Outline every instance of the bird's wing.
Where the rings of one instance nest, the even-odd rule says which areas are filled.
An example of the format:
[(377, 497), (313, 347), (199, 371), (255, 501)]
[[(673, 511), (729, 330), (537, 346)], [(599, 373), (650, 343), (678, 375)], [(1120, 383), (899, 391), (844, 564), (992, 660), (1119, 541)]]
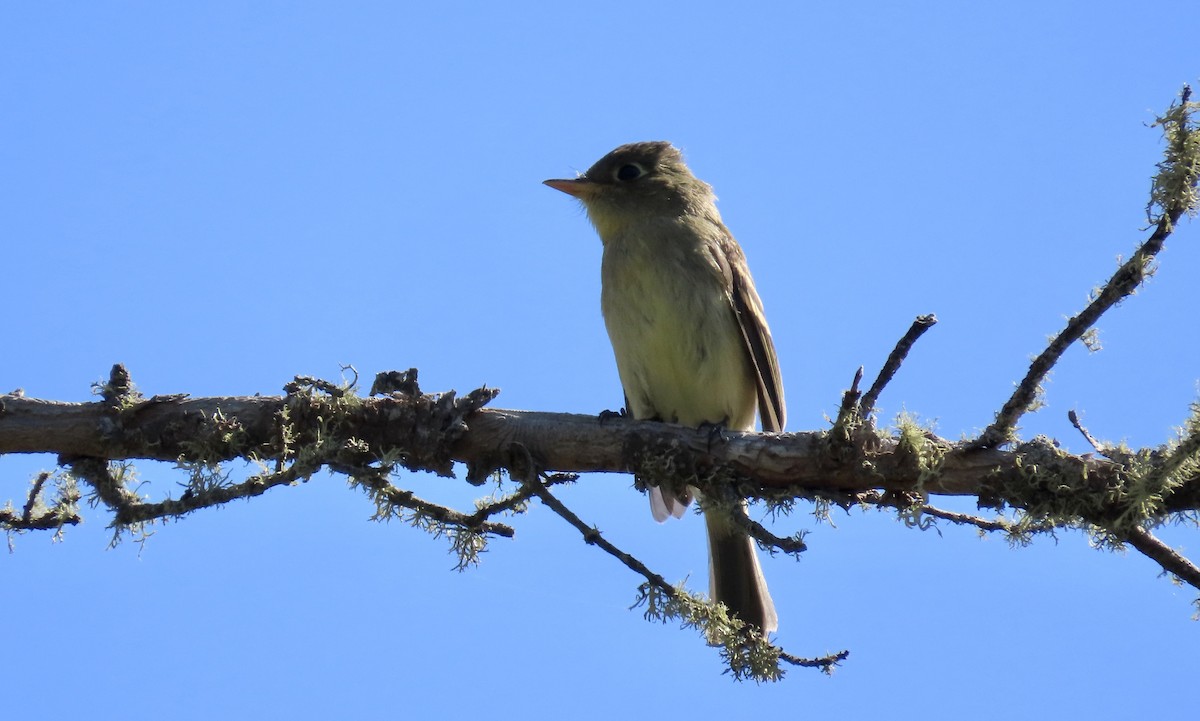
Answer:
[(761, 301), (757, 293), (741, 248), (726, 231), (725, 253), (728, 259), (732, 283), (731, 292), (733, 307), (749, 358), (756, 374), (759, 415), (763, 432), (783, 432), (786, 420), (786, 413), (782, 381), (776, 353)]

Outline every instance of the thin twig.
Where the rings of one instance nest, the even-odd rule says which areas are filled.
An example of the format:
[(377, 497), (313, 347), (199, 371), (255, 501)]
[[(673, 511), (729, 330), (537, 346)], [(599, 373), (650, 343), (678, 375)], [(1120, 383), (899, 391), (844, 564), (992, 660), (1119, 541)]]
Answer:
[(26, 520), (14, 513), (0, 508), (0, 531), (38, 531), (57, 530), (66, 525), (77, 525), (82, 523), (82, 517), (74, 513), (61, 513), (53, 511), (43, 514), (33, 516)]
[(999, 519), (987, 519), (974, 515), (946, 510), (928, 505), (923, 505), (919, 508), (922, 514), (944, 520), (961, 525), (971, 525), (985, 531), (1010, 533), (1014, 530), (1012, 524)]
[[(276, 473), (254, 475), (240, 483), (210, 488), (201, 492), (185, 493), (179, 498), (152, 503), (143, 502), (133, 493), (131, 498), (115, 504), (104, 498), (105, 504), (115, 511), (114, 523), (119, 526), (152, 521), (163, 518), (180, 518), (194, 511), (223, 504), (236, 499), (249, 498), (261, 495), (272, 488), (292, 484), (306, 475), (294, 464)], [(72, 464), (73, 469), (78, 470), (78, 464)]]
[(864, 374), (864, 368), (860, 365), (855, 374), (850, 389), (844, 392), (837, 417), (833, 425), (835, 429), (841, 429), (841, 433), (834, 433), (837, 438), (848, 439), (850, 435), (847, 425), (855, 415), (861, 395), (859, 387)]
[[(499, 500), (481, 505), (474, 513), (466, 517), (466, 522), (473, 526), (477, 525), (495, 515), (509, 511), (537, 495), (535, 486), (526, 483), (521, 489)], [(554, 474), (543, 479), (542, 485), (546, 487), (575, 482), (578, 478), (577, 474)]]
[(827, 673), (831, 671), (833, 667), (846, 659), (850, 654), (850, 650), (842, 650), (842, 651), (816, 658), (801, 658), (785, 652), (780, 651), (779, 658), (795, 666), (813, 668), (818, 668)]
[(399, 488), (377, 475), (358, 476), (358, 481), (386, 500), (392, 506), (405, 508), (421, 516), (446, 525), (508, 538), (515, 537), (515, 530), (509, 525), (484, 520), (475, 516), (479, 514), (466, 514), (451, 508), (422, 499), (410, 490)]
[(1095, 451), (1105, 457), (1109, 457), (1107, 447), (1092, 436), (1088, 430), (1083, 426), (1075, 410), (1071, 409), (1068, 413), (1068, 418), (1072, 424), (1092, 447)]
[(1158, 563), (1165, 571), (1173, 574), (1195, 588), (1200, 589), (1200, 569), (1188, 559), (1164, 543), (1150, 532), (1140, 527), (1135, 527), (1127, 536), (1125, 540), (1139, 552)]
[(1068, 419), (1081, 434), (1097, 454), (1115, 463), (1124, 465), (1129, 462), (1132, 454), (1118, 446), (1108, 445), (1096, 439), (1082, 423), (1076, 411), (1073, 409), (1068, 412)]
[(555, 496), (537, 479), (525, 481), (525, 485), (549, 508), (580, 532), (587, 544), (597, 546), (604, 551), (618, 560), (629, 569), (645, 578), (657, 589), (670, 598), (677, 598), (678, 591), (660, 575), (655, 573), (636, 558), (620, 549), (603, 537), (599, 530), (593, 526), (589, 526)]
[(35, 480), (33, 486), (30, 491), (27, 501), (23, 508), (21, 519), (22, 523), (27, 524), (31, 521), (33, 510), (44, 486), (51, 476), (50, 472), (42, 471)]
[[(656, 589), (670, 599), (681, 600), (679, 591), (661, 576), (651, 570), (635, 557), (625, 552), (604, 538), (598, 529), (587, 524), (551, 493), (537, 478), (524, 482), (545, 505), (579, 531), (588, 544), (597, 546), (618, 560), (628, 568), (643, 577)], [(796, 666), (818, 668), (828, 673), (850, 654), (845, 650), (822, 657), (808, 659), (795, 656), (787, 653), (777, 647), (771, 647), (777, 652), (779, 659)]]
[(768, 530), (761, 524), (751, 519), (745, 513), (730, 513), (729, 516), (753, 538), (766, 547), (778, 549), (790, 555), (798, 555), (808, 550), (802, 539), (804, 533), (799, 533), (794, 536), (784, 537), (777, 536)]
[[(917, 509), (922, 515), (947, 521), (959, 525), (969, 525), (988, 532), (1001, 532), (1011, 536), (1035, 533), (1047, 533), (1063, 526), (1049, 522), (1042, 522), (1026, 527), (1022, 527), (1002, 519), (989, 519), (970, 514), (947, 510), (924, 503), (913, 505), (907, 502), (911, 495), (885, 493), (878, 490), (858, 494), (857, 498), (860, 503), (903, 510)], [(925, 530), (930, 526), (922, 525), (920, 530)]]
[(78, 525), (83, 519), (73, 510), (78, 499), (74, 492), (63, 491), (50, 507), (43, 513), (34, 516), (33, 512), (46, 484), (52, 477), (51, 473), (43, 471), (36, 478), (20, 514), (6, 509), (0, 509), (0, 531), (60, 530), (64, 525)]
[(863, 397), (859, 407), (860, 418), (867, 419), (872, 414), (876, 401), (886, 385), (894, 376), (917, 340), (937, 322), (935, 314), (925, 314), (917, 317), (889, 355), (871, 387)]
[(1018, 526), (1002, 519), (986, 519), (979, 516), (946, 510), (926, 504), (921, 507), (921, 512), (926, 515), (942, 519), (960, 525), (970, 525), (991, 532), (1002, 532), (1011, 535), (1031, 533), (1048, 533), (1061, 526), (1048, 522), (1040, 523), (1024, 528)]

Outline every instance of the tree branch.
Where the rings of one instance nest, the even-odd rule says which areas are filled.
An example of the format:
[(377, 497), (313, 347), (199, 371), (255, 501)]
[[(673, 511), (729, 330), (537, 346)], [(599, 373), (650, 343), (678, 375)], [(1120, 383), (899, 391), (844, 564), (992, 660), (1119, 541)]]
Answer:
[(1191, 89), (1185, 84), (1179, 104), (1174, 104), (1155, 124), (1163, 128), (1168, 147), (1155, 179), (1147, 212), (1155, 229), (1151, 235), (1115, 273), (1082, 312), (1070, 319), (1066, 326), (1036, 358), (1012, 395), (997, 414), (993, 423), (971, 444), (971, 448), (990, 448), (1012, 441), (1018, 419), (1035, 405), (1042, 381), (1069, 347), (1084, 336), (1110, 308), (1134, 293), (1153, 271), (1153, 262), (1182, 215), (1196, 212), (1196, 187), (1200, 172), (1200, 131), (1195, 126), (1192, 114), (1197, 107), (1190, 101)]
[(1146, 529), (1138, 527), (1131, 530), (1125, 539), (1128, 543), (1140, 552), (1160, 565), (1164, 571), (1173, 574), (1183, 581), (1196, 588), (1200, 588), (1200, 569), (1185, 557), (1165, 544)]
[[(538, 478), (534, 478), (524, 483), (545, 505), (579, 531), (586, 543), (596, 546), (645, 579), (648, 588), (644, 587), (639, 602), (648, 604), (647, 615), (658, 620), (677, 619), (684, 627), (697, 628), (703, 631), (710, 645), (720, 646), (726, 663), (736, 679), (750, 678), (759, 681), (776, 681), (782, 679), (784, 673), (779, 664), (780, 659), (796, 666), (816, 668), (828, 673), (850, 654), (847, 650), (817, 658), (802, 658), (787, 653), (763, 639), (755, 629), (730, 616), (724, 605), (708, 602), (668, 583), (639, 560), (607, 540), (597, 528), (586, 523), (553, 495)], [(656, 599), (660, 595), (666, 599), (665, 603)]]
[[(460, 419), (462, 426), (452, 438), (427, 433), (408, 419), (439, 397), (392, 396), (360, 400), (334, 417), (344, 436), (362, 442), (361, 454), (379, 459), (391, 455), (411, 460), (407, 467), (449, 473), (448, 461), (467, 463), (474, 482), (507, 465), (502, 450), (519, 441), (546, 470), (572, 473), (595, 472), (631, 473), (655, 453), (689, 458), (700, 472), (721, 467), (746, 480), (764, 496), (777, 490), (848, 495), (874, 489), (977, 496), (1004, 486), (1019, 485), (1031, 464), (1042, 463), (1042, 470), (1075, 492), (1102, 491), (1124, 482), (1124, 467), (1109, 460), (1068, 454), (1039, 439), (1010, 450), (974, 449), (973, 445), (929, 436), (916, 450), (937, 468), (922, 470), (899, 438), (875, 438), (869, 443), (860, 441), (854, 452), (860, 463), (830, 463), (826, 457), (827, 435), (818, 431), (776, 435), (727, 431), (716, 444), (709, 432), (665, 423), (618, 418), (601, 421), (595, 416), (483, 408)], [(127, 412), (118, 442), (112, 442), (111, 424), (101, 403), (64, 403), (0, 395), (0, 453), (58, 453), (68, 460), (81, 457), (213, 463), (241, 458), (274, 459), (286, 449), (279, 439), (276, 418), (286, 407), (285, 397), (152, 398), (133, 405)], [(297, 479), (259, 476), (218, 495), (241, 498)], [(1200, 493), (1175, 493), (1162, 510), (1166, 512), (1200, 509)], [(294, 427), (297, 436), (317, 436), (323, 422)], [(180, 499), (169, 514), (185, 513), (201, 506)], [(1194, 474), (1183, 480), (1193, 486), (1200, 478)], [(229, 428), (238, 428), (237, 439), (228, 438)], [(421, 458), (432, 459), (429, 466), (420, 465)]]
[[(377, 519), (402, 518), (451, 540), (461, 568), (474, 562), (490, 536), (512, 536), (513, 528), (490, 519), (523, 511), (534, 496), (583, 535), (646, 580), (640, 589), (647, 616), (702, 629), (710, 644), (718, 645), (736, 678), (778, 679), (781, 661), (830, 671), (848, 652), (808, 660), (786, 654), (716, 605), (669, 583), (589, 526), (548, 491), (551, 484), (573, 482), (581, 472), (633, 473), (643, 481), (701, 488), (710, 503), (733, 504), (755, 497), (767, 500), (772, 512), (787, 512), (795, 499), (894, 507), (908, 524), (927, 529), (934, 518), (1005, 534), (1013, 541), (1061, 527), (1085, 528), (1112, 545), (1129, 544), (1181, 580), (1200, 590), (1200, 568), (1153, 536), (1149, 529), (1173, 519), (1195, 521), (1200, 505), (1200, 405), (1195, 405), (1180, 442), (1137, 451), (1101, 446), (1071, 413), (1071, 421), (1105, 459), (1070, 454), (1043, 437), (1000, 451), (1015, 440), (1017, 421), (1036, 404), (1040, 384), (1071, 344), (1088, 336), (1103, 313), (1134, 292), (1152, 272), (1155, 259), (1183, 213), (1196, 213), (1200, 141), (1187, 86), (1180, 99), (1157, 121), (1168, 141), (1146, 211), (1155, 230), (1035, 360), (992, 424), (974, 440), (954, 443), (903, 419), (894, 435), (878, 432), (871, 421), (877, 399), (917, 340), (937, 319), (919, 316), (895, 347), (866, 395), (860, 394), (862, 367), (843, 396), (833, 431), (785, 434), (713, 433), (659, 422), (484, 408), (499, 392), (485, 387), (465, 393), (421, 394), (415, 369), (378, 375), (369, 398), (359, 397), (350, 384), (297, 376), (279, 397), (192, 398), (182, 394), (143, 398), (122, 365), (114, 366), (106, 383), (96, 385), (97, 403), (65, 403), (25, 398), (21, 392), (0, 396), (0, 453), (55, 453), (72, 472), (57, 475), (57, 497), (47, 511), (42, 498), (50, 473), (35, 478), (22, 509), (0, 508), (0, 528), (11, 533), (78, 523), (79, 481), (91, 487), (91, 500), (112, 510), (117, 533), (302, 481), (324, 468), (345, 474), (375, 502)], [(455, 463), (466, 465), (466, 482), (480, 486), (502, 469), (521, 482), (519, 490), (465, 513), (418, 497), (390, 482), (398, 467), (453, 478)], [(182, 496), (153, 502), (131, 488), (132, 458), (171, 462), (190, 474)], [(1016, 520), (990, 519), (936, 508), (926, 501), (930, 495), (974, 495), (980, 508), (1016, 509)], [(783, 539), (745, 518), (743, 525), (760, 543), (792, 553), (804, 551), (803, 534)], [(260, 465), (261, 472), (231, 484), (218, 464), (236, 459)]]
[(873, 412), (876, 401), (886, 385), (890, 382), (917, 340), (938, 322), (935, 314), (926, 314), (916, 318), (908, 330), (889, 355), (871, 387), (863, 397), (859, 407), (859, 416), (865, 420), (869, 418)]

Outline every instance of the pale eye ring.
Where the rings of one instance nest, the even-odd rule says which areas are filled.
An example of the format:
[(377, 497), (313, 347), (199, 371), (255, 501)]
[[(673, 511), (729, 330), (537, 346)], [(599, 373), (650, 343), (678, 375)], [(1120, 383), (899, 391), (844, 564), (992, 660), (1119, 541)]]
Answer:
[(645, 171), (638, 163), (627, 163), (618, 168), (615, 174), (616, 179), (620, 181), (629, 181), (634, 180), (644, 175)]

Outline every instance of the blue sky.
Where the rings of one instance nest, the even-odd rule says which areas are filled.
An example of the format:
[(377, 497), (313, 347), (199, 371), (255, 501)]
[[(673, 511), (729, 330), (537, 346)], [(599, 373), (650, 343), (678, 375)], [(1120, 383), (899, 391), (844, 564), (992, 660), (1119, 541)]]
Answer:
[[(496, 407), (589, 413), (620, 405), (621, 392), (598, 307), (600, 244), (577, 206), (539, 181), (572, 174), (623, 142), (665, 138), (683, 147), (694, 172), (715, 186), (725, 220), (745, 247), (776, 338), (788, 397), (789, 430), (820, 430), (860, 364), (871, 377), (916, 314), (936, 312), (941, 323), (922, 339), (880, 401), (885, 417), (907, 409), (953, 439), (985, 427), (1043, 343), (1144, 237), (1144, 203), (1161, 143), (1147, 123), (1199, 74), (1190, 2), (815, 4), (760, 9), (745, 3), (459, 4), (447, 5), (260, 3), (7, 4), (0, 12), (0, 233), (4, 237), (6, 329), (0, 384), (40, 398), (82, 402), (114, 362), (125, 362), (144, 393), (275, 394), (296, 373), (335, 378), (347, 362), (364, 374), (418, 366), (426, 391), (500, 386)], [(368, 523), (371, 505), (336, 476), (327, 476), (164, 526), (145, 544), (108, 549), (107, 519), (95, 511), (59, 545), (32, 534), (1, 560), (6, 590), (6, 708), (15, 717), (57, 707), (94, 718), (387, 718), (403, 715), (635, 718), (652, 711), (706, 718), (794, 715), (890, 718), (1056, 716), (1191, 718), (1190, 711), (1145, 689), (1188, 689), (1200, 670), (1191, 591), (1172, 586), (1147, 559), (1092, 551), (1080, 533), (1017, 550), (965, 530), (909, 531), (886, 513), (835, 514), (836, 529), (800, 512), (777, 530), (811, 529), (805, 557), (764, 564), (781, 619), (780, 643), (799, 656), (850, 648), (851, 659), (831, 678), (797, 669), (779, 686), (734, 685), (696, 635), (644, 622), (631, 605), (639, 581), (539, 506), (517, 522), (517, 540), (495, 541), (478, 569), (456, 574), (444, 544), (403, 525)], [(1095, 435), (1140, 446), (1166, 441), (1197, 396), (1197, 227), (1183, 224), (1149, 285), (1101, 321), (1102, 352), (1070, 351), (1048, 383), (1047, 407), (1021, 424), (1084, 451), (1065, 414), (1076, 408)], [(705, 588), (703, 525), (695, 518), (658, 527), (625, 475), (590, 476), (562, 495), (582, 517), (667, 576)], [(17, 498), (52, 457), (0, 458), (4, 498)], [(424, 475), (405, 480), (431, 498), (467, 506), (476, 489)], [(179, 493), (170, 467), (139, 464), (146, 494)], [(1163, 536), (1196, 553), (1196, 532), (1169, 528)]]

